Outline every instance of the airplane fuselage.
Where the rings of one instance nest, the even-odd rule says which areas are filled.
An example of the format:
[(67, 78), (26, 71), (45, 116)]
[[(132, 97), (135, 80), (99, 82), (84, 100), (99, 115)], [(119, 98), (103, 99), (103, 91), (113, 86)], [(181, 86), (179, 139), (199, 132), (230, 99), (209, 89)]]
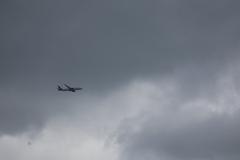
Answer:
[(69, 91), (73, 92), (77, 91), (73, 88), (70, 88)]
[(78, 90), (82, 90), (82, 88), (76, 88), (78, 87), (74, 88), (69, 86), (65, 84), (63, 84), (67, 87), (65, 88), (60, 88), (62, 87), (58, 85), (58, 89), (57, 87), (58, 91), (65, 91), (76, 92)]

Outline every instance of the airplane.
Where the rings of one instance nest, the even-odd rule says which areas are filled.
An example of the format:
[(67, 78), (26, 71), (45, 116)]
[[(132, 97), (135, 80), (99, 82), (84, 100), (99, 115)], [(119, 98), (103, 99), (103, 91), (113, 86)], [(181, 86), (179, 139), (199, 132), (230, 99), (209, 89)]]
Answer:
[(58, 89), (57, 87), (58, 91), (69, 91), (74, 92), (78, 90), (82, 90), (84, 88), (72, 87), (68, 86), (70, 85), (65, 84), (63, 85), (67, 88), (62, 88), (62, 87), (58, 85)]

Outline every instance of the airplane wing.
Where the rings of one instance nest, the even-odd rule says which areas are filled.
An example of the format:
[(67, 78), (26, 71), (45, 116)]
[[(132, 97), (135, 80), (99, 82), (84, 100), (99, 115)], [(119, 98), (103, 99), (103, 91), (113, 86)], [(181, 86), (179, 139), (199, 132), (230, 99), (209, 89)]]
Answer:
[(57, 89), (59, 90), (57, 91), (69, 91), (69, 89), (60, 88), (62, 87), (58, 85)]
[(73, 88), (71, 87), (66, 84), (63, 85), (65, 86), (69, 89)]

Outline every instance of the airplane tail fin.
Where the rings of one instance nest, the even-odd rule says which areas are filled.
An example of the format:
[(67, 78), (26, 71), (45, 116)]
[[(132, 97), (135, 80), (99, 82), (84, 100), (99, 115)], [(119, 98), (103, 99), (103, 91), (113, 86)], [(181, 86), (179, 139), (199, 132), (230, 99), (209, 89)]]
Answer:
[(58, 90), (61, 91), (63, 90), (58, 84)]

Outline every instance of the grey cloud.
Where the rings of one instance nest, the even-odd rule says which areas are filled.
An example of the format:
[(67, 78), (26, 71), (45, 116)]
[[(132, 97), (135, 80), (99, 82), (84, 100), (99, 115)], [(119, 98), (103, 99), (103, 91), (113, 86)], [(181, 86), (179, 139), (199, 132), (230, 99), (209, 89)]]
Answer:
[[(163, 158), (169, 160), (184, 160), (188, 159), (195, 160), (200, 160), (225, 159), (236, 160), (240, 158), (239, 150), (240, 146), (239, 127), (239, 86), (238, 77), (239, 73), (236, 65), (231, 73), (223, 72), (218, 78), (220, 79), (214, 81), (216, 84), (210, 87), (206, 86), (194, 86), (189, 90), (180, 86), (185, 84), (191, 82), (187, 80), (183, 81), (175, 80), (177, 84), (171, 94), (165, 94), (163, 98), (159, 97), (154, 97), (153, 94), (158, 95), (158, 89), (161, 90), (156, 83), (156, 92), (148, 96), (152, 101), (142, 113), (132, 118), (126, 119), (118, 129), (118, 142), (122, 148), (122, 159), (146, 159), (155, 160)], [(196, 94), (194, 92), (194, 88), (196, 92), (205, 92)], [(202, 87), (205, 89), (198, 89)]]
[[(37, 93), (33, 94), (29, 93), (29, 90), (19, 87), (22, 90), (14, 89), (4, 89), (4, 92), (0, 92), (1, 100), (0, 105), (1, 107), (0, 112), (1, 110), (0, 123), (0, 135), (5, 134), (15, 134), (30, 130), (34, 132), (37, 131), (43, 127), (45, 123), (50, 119), (48, 118), (61, 113), (67, 110), (69, 104), (69, 100), (65, 101), (61, 100), (63, 97), (67, 98), (66, 96), (58, 94), (48, 94), (46, 95)], [(34, 90), (30, 90), (30, 92), (37, 92), (38, 89)], [(53, 97), (58, 95), (58, 99)], [(52, 90), (56, 90), (53, 87)]]
[(130, 158), (137, 159), (145, 154), (149, 153), (160, 157), (163, 155), (171, 157), (177, 159), (209, 159), (216, 158), (231, 159), (231, 157), (236, 157), (232, 159), (235, 160), (239, 158), (239, 148), (240, 144), (239, 139), (239, 127), (238, 118), (239, 114), (236, 114), (233, 118), (225, 115), (219, 116), (214, 116), (207, 120), (201, 123), (191, 122), (191, 124), (186, 126), (179, 125), (177, 121), (179, 120), (177, 116), (172, 118), (176, 118), (174, 123), (168, 122), (169, 120), (165, 118), (163, 127), (157, 124), (157, 122), (162, 119), (158, 118), (156, 122), (150, 122), (150, 127), (146, 125), (141, 132), (130, 137), (130, 143), (128, 147), (126, 147), (127, 153), (133, 157)]

